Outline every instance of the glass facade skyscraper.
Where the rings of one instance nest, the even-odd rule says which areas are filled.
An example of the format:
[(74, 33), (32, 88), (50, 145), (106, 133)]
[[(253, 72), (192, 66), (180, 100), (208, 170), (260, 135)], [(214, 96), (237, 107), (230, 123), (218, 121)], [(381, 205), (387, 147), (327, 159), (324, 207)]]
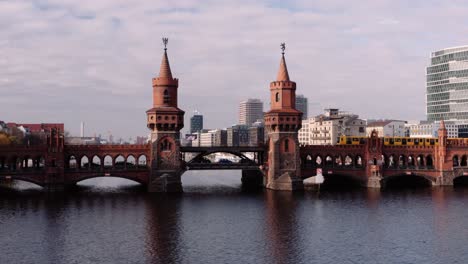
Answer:
[(308, 99), (303, 95), (298, 94), (297, 96), (296, 94), (296, 101), (295, 105), (296, 109), (302, 112), (303, 113), (302, 120), (306, 120), (308, 117)]
[(468, 124), (468, 46), (449, 48), (431, 53), (431, 64), (427, 67), (426, 74), (426, 99), (427, 107), (426, 111), (428, 121), (451, 120), (457, 121), (458, 124)]
[(203, 115), (199, 114), (194, 114), (190, 119), (190, 133), (195, 133), (200, 131), (203, 130)]

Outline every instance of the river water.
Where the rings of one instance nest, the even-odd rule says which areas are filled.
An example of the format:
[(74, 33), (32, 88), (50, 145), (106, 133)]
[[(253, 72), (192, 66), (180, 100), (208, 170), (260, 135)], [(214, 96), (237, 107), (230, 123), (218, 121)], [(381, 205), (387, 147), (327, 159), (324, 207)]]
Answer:
[(336, 190), (323, 190), (319, 193), (294, 193), (262, 190), (255, 192), (242, 191), (240, 187), (240, 173), (199, 172), (182, 176), (185, 193), (178, 195), (147, 194), (138, 186), (129, 181), (118, 179), (93, 179), (82, 182), (76, 192), (64, 194), (48, 194), (25, 183), (20, 183), (10, 188), (0, 188), (0, 263), (363, 263), (468, 263), (468, 188), (434, 188), (378, 191), (368, 189)]

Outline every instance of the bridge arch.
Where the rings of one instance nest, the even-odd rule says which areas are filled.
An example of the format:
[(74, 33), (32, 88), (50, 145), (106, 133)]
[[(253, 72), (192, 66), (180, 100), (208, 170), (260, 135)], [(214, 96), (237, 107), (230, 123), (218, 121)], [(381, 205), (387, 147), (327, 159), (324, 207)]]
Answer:
[(134, 155), (131, 154), (127, 156), (126, 160), (126, 164), (127, 168), (135, 168), (137, 165), (136, 159)]
[(332, 174), (326, 174), (322, 175), (324, 176), (323, 188), (328, 189), (328, 188), (333, 189), (347, 189), (352, 188), (361, 187), (365, 185), (366, 181), (363, 177), (359, 177), (351, 174), (343, 173), (334, 173)]
[(353, 167), (354, 163), (353, 165), (353, 159), (352, 155), (348, 154), (349, 155), (346, 155), (344, 159), (344, 163), (345, 167)]
[(420, 154), (421, 155), (418, 155), (416, 159), (416, 163), (418, 167), (424, 167), (425, 165), (424, 159), (424, 155)]
[(462, 155), (461, 159), (460, 164), (461, 167), (465, 167), (468, 166), (467, 161), (467, 155)]
[(106, 154), (103, 159), (103, 164), (104, 168), (109, 169), (107, 168), (112, 168), (114, 163), (114, 161), (111, 155), (107, 154)]
[(256, 162), (246, 156), (242, 153), (234, 151), (205, 151), (207, 152), (202, 152), (198, 154), (193, 158), (186, 163), (196, 163), (205, 161), (206, 163), (206, 156), (219, 153), (219, 154), (223, 153), (230, 154), (234, 156), (238, 157), (241, 159), (240, 162), (250, 162), (254, 163)]
[(102, 173), (97, 173), (93, 174), (88, 174), (84, 176), (79, 177), (73, 180), (74, 181), (69, 183), (72, 184), (76, 184), (83, 181), (90, 179), (99, 178), (120, 178), (125, 179), (138, 183), (142, 185), (146, 185), (148, 183), (143, 179), (141, 179), (137, 177), (135, 177), (124, 175), (114, 174), (106, 175)]
[(146, 167), (148, 164), (148, 159), (146, 155), (145, 154), (141, 154), (140, 156), (139, 154), (138, 161), (138, 166), (141, 167)]
[(343, 159), (341, 155), (336, 155), (335, 157), (335, 161), (334, 166), (337, 167), (342, 167), (343, 165)]
[(101, 158), (98, 155), (94, 155), (91, 161), (91, 165), (93, 169), (98, 169), (102, 166), (102, 162)]
[(90, 163), (89, 158), (85, 155), (83, 155), (80, 159), (80, 168), (83, 169), (89, 169)]
[(433, 168), (434, 164), (433, 162), (433, 158), (432, 155), (427, 155), (426, 157), (426, 161), (425, 163), (427, 168)]
[(331, 155), (327, 154), (325, 158), (325, 162), (324, 163), (325, 167), (333, 167), (333, 159)]
[(455, 155), (452, 157), (453, 167), (458, 167), (459, 165), (459, 156), (457, 155)]
[(124, 156), (121, 154), (120, 154), (116, 156), (114, 160), (114, 168), (118, 169), (122, 169), (125, 168), (125, 164), (126, 160)]
[(381, 181), (381, 185), (383, 188), (406, 187), (431, 187), (435, 181), (432, 177), (422, 174), (415, 173), (407, 174), (402, 173), (398, 173), (393, 175), (385, 176)]

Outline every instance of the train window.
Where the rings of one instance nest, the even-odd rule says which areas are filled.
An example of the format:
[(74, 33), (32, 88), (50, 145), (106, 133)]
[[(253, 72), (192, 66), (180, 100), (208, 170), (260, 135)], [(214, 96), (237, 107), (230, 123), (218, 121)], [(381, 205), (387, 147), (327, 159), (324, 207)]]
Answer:
[(349, 138), (346, 139), (346, 144), (351, 144), (351, 139)]
[(430, 141), (429, 139), (430, 145), (434, 145), (435, 141), (434, 143), (434, 139), (430, 139)]
[(407, 139), (404, 138), (400, 140), (402, 140), (402, 145), (406, 145), (407, 143)]
[(352, 138), (352, 141), (355, 142), (359, 141), (359, 139), (357, 138)]
[(396, 142), (401, 142), (401, 139), (400, 138), (396, 138), (395, 141)]
[(392, 138), (390, 138), (389, 141), (390, 144), (394, 144), (394, 139)]
[(363, 138), (360, 139), (360, 144), (364, 144), (365, 143)]
[(414, 143), (416, 144), (419, 144), (419, 139), (414, 139)]

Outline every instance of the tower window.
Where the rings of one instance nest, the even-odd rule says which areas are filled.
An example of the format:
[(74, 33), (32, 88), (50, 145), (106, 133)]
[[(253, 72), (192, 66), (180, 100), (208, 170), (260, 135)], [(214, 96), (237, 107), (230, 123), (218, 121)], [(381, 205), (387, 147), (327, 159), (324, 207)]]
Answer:
[(285, 139), (284, 144), (284, 148), (285, 152), (289, 152), (289, 139)]
[(277, 92), (275, 96), (275, 101), (278, 102), (279, 102), (280, 98), (279, 92)]
[(161, 151), (171, 151), (172, 147), (172, 143), (170, 142), (168, 141), (170, 140), (164, 139), (160, 144)]
[(164, 90), (163, 100), (164, 104), (169, 104), (170, 102), (170, 98), (168, 90)]

